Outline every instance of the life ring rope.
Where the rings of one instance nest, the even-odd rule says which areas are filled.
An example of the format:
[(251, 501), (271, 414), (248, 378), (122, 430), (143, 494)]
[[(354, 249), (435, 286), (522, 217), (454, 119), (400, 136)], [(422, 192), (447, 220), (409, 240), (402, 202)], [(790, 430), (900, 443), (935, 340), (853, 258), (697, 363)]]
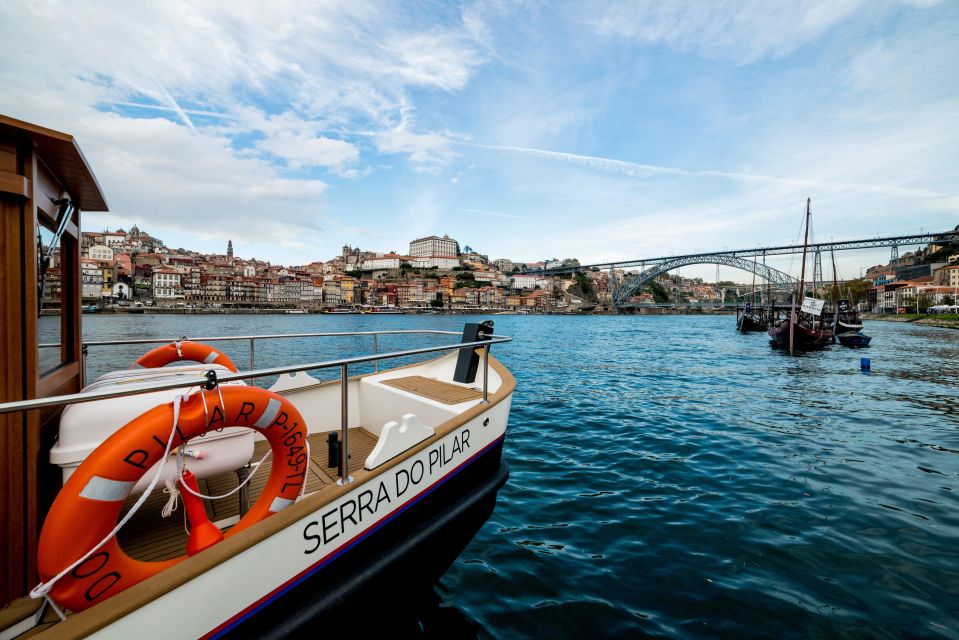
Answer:
[(88, 560), (118, 533), (132, 518), (149, 497), (158, 483), (170, 453), (177, 431), (181, 402), (186, 396), (181, 394), (176, 396), (173, 402), (173, 423), (163, 456), (157, 471), (147, 488), (130, 510), (117, 524), (113, 530), (85, 554), (52, 578), (36, 586), (29, 594), (31, 598), (45, 598), (57, 614), (64, 621), (66, 617), (49, 595), (53, 587), (62, 579)]
[[(184, 481), (184, 443), (213, 428), (246, 427), (257, 431), (267, 438), (274, 461), (262, 493), (246, 514), (221, 537), (228, 537), (293, 504), (304, 493), (310, 465), (309, 433), (302, 416), (290, 400), (262, 388), (239, 386), (217, 387), (217, 393), (200, 391), (149, 410), (116, 432), (91, 454), (72, 475), (50, 509), (40, 539), (39, 566), (42, 583), (30, 592), (32, 597), (44, 597), (76, 611), (90, 607), (182, 560), (187, 556), (159, 562), (138, 561), (126, 555), (114, 539), (117, 533), (133, 516), (156, 488), (173, 448), (178, 445), (176, 477), (180, 488), (199, 498), (222, 499), (240, 490), (240, 486), (223, 496), (206, 496)], [(123, 502), (138, 480), (153, 466), (159, 466), (146, 490), (118, 523)], [(90, 524), (77, 530), (77, 521)], [(207, 396), (214, 401), (208, 407)]]

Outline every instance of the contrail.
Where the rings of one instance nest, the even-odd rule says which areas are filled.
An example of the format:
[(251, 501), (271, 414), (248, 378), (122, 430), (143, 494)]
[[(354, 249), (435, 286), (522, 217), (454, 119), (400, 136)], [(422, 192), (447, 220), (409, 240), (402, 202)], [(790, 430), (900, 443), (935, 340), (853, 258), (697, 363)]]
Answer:
[(132, 102), (118, 101), (111, 101), (106, 104), (152, 110), (164, 111), (187, 114), (213, 117), (230, 120), (236, 120), (236, 118), (226, 113), (212, 111), (208, 111), (189, 109), (179, 109), (172, 107)]
[(873, 185), (836, 181), (820, 181), (805, 179), (776, 177), (745, 173), (717, 171), (713, 170), (695, 171), (672, 167), (643, 164), (594, 156), (522, 147), (495, 145), (481, 145), (475, 144), (470, 146), (493, 150), (515, 152), (564, 161), (604, 171), (621, 173), (630, 176), (645, 176), (660, 174), (696, 177), (715, 177), (768, 182), (813, 188), (827, 186), (858, 190), (891, 193), (916, 197), (943, 198), (954, 197), (949, 194), (917, 189), (884, 185)]
[(169, 101), (173, 110), (193, 133), (197, 133), (197, 130), (187, 114), (165, 88), (162, 84), (158, 83), (161, 91), (166, 99)]

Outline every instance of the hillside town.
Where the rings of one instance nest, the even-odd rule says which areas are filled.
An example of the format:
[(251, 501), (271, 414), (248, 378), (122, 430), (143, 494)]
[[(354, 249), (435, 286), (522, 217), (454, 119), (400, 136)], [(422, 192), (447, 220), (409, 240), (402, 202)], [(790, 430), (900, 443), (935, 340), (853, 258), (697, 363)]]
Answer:
[(928, 244), (924, 249), (905, 253), (901, 256), (892, 258), (889, 263), (870, 267), (865, 274), (865, 307), (875, 313), (923, 313), (941, 311), (954, 311), (959, 299), (959, 247), (952, 243)]
[[(353, 309), (442, 310), (498, 310), (528, 312), (564, 312), (587, 311), (609, 305), (612, 289), (629, 273), (591, 270), (552, 276), (533, 273), (551, 268), (580, 266), (575, 258), (525, 263), (504, 258), (492, 259), (447, 235), (411, 239), (406, 253), (369, 251), (345, 245), (338, 256), (304, 265), (289, 266), (235, 256), (232, 240), (228, 240), (223, 254), (206, 254), (182, 248), (170, 249), (158, 238), (134, 226), (127, 230), (83, 232), (81, 245), (82, 299), (90, 310), (142, 307), (198, 309), (276, 309), (322, 311)], [(863, 309), (879, 313), (914, 313), (956, 304), (959, 281), (959, 249), (951, 245), (931, 245), (868, 269), (862, 279), (844, 282), (845, 294)], [(677, 303), (714, 303), (744, 294), (750, 287), (727, 281), (712, 283), (675, 274), (664, 274), (632, 299), (636, 304)], [(60, 296), (58, 254), (54, 251), (46, 272), (45, 300), (50, 307)]]
[[(235, 308), (327, 310), (356, 308), (552, 310), (578, 306), (584, 301), (568, 290), (577, 280), (524, 275), (519, 272), (558, 266), (562, 261), (525, 263), (502, 259), (492, 260), (449, 237), (430, 236), (411, 240), (406, 253), (366, 251), (346, 245), (333, 259), (295, 266), (275, 265), (265, 261), (236, 257), (231, 239), (224, 254), (204, 254), (185, 249), (168, 249), (162, 240), (134, 226), (127, 230), (82, 233), (82, 297), (86, 305), (178, 307), (206, 309)], [(58, 299), (57, 266), (53, 263), (47, 271), (49, 299)], [(602, 293), (608, 289), (608, 274), (589, 274), (591, 291)]]

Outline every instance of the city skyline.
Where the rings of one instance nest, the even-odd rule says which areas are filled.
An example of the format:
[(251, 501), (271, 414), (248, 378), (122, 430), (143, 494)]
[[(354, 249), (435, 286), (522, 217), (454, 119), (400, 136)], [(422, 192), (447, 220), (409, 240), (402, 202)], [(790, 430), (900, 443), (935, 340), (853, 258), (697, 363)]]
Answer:
[[(951, 61), (959, 57), (959, 9), (953, 2), (848, 2), (750, 3), (608, 3), (585, 9), (578, 5), (424, 4), (398, 10), (358, 2), (312, 9), (293, 4), (232, 4), (227, 8), (154, 4), (130, 6), (7, 3), (0, 11), (0, 32), (12, 47), (0, 71), (9, 89), (0, 99), (0, 112), (76, 134), (104, 188), (112, 214), (87, 213), (86, 230), (148, 222), (171, 245), (219, 252), (229, 236), (249, 256), (296, 265), (334, 255), (344, 243), (388, 252), (399, 238), (446, 233), (488, 255), (527, 261), (569, 257), (591, 262), (791, 242), (797, 237), (806, 196), (812, 196), (816, 239), (825, 240), (945, 230), (957, 225), (959, 136), (952, 124), (958, 95)], [(886, 251), (836, 256), (847, 277), (889, 259)], [(687, 271), (711, 279), (713, 266)]]

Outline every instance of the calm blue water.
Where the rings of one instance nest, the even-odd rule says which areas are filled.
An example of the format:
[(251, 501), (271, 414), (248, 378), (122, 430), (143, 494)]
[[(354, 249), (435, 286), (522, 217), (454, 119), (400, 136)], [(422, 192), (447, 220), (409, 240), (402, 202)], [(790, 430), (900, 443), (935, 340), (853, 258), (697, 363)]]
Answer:
[[(496, 331), (514, 336), (514, 343), (493, 349), (518, 378), (505, 453), (512, 471), (493, 516), (437, 587), (443, 603), (420, 625), (446, 635), (493, 637), (637, 636), (706, 637), (959, 637), (959, 332), (895, 323), (867, 322), (874, 347), (859, 351), (840, 347), (792, 358), (770, 349), (764, 334), (736, 334), (732, 317), (594, 317), (496, 316)], [(84, 316), (86, 339), (408, 328), (460, 329), (466, 318), (433, 316), (154, 316)], [(368, 339), (319, 348), (308, 342), (257, 344), (257, 367), (370, 350)], [(91, 350), (90, 375), (125, 366), (142, 351)], [(225, 349), (245, 368), (246, 344)], [(380, 350), (411, 345), (408, 339), (381, 340)], [(859, 357), (872, 358), (872, 374), (859, 373)]]

